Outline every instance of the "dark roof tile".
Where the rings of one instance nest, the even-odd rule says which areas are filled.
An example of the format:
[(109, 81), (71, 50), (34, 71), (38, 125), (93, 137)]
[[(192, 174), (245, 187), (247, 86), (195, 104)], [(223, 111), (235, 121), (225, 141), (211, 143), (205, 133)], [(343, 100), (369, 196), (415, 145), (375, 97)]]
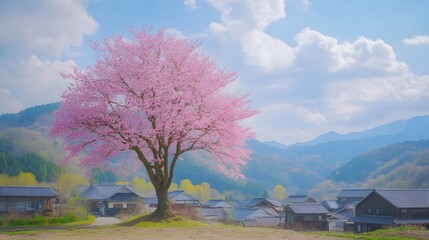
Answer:
[(46, 186), (0, 186), (0, 197), (52, 197), (52, 198), (56, 196), (55, 192), (50, 188)]

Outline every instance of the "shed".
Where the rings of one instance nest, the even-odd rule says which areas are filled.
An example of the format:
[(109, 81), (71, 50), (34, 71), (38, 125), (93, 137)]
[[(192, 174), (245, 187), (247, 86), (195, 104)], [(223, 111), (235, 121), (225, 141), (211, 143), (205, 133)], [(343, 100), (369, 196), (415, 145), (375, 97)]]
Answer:
[(327, 216), (328, 212), (325, 207), (319, 203), (291, 203), (286, 206), (284, 210), (285, 216), (285, 229), (307, 229), (328, 230), (327, 220)]
[(0, 186), (0, 213), (4, 213), (21, 212), (31, 214), (37, 213), (44, 214), (53, 212), (53, 201), (57, 196), (54, 190), (49, 187), (45, 186)]

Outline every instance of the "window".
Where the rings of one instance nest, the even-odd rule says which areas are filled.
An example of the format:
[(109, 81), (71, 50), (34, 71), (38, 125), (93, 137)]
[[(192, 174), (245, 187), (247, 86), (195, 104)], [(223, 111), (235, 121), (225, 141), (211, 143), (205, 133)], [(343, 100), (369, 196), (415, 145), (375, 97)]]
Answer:
[(304, 215), (303, 217), (303, 221), (317, 221), (316, 218), (317, 220), (317, 216), (311, 215)]
[(6, 212), (7, 210), (7, 201), (5, 200), (0, 200), (0, 212)]
[(368, 214), (371, 214), (371, 208), (368, 209)]
[(379, 215), (380, 213), (379, 209), (376, 209), (376, 214)]
[(123, 205), (121, 204), (113, 204), (113, 208), (118, 209), (122, 209), (123, 207)]
[(407, 209), (401, 209), (402, 214), (403, 213), (407, 213)]

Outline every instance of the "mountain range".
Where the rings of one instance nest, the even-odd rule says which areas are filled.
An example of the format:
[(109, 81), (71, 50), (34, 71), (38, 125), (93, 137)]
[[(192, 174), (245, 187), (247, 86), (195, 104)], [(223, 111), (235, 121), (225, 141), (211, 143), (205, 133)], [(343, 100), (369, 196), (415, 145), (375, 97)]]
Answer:
[[(406, 166), (410, 169), (412, 165), (422, 169), (426, 168), (425, 151), (429, 149), (429, 143), (420, 140), (429, 140), (429, 116), (419, 116), (409, 119), (396, 121), (364, 131), (344, 134), (329, 132), (307, 142), (286, 146), (275, 141), (263, 142), (256, 140), (247, 140), (247, 147), (253, 151), (251, 158), (242, 170), (246, 178), (236, 181), (210, 169), (209, 162), (199, 161), (203, 157), (198, 153), (185, 155), (185, 160), (178, 163), (175, 175), (176, 182), (186, 178), (197, 184), (203, 182), (208, 182), (219, 191), (238, 191), (246, 194), (261, 195), (267, 189), (271, 189), (279, 183), (286, 187), (288, 193), (305, 193), (309, 191), (316, 194), (318, 190), (324, 189), (323, 185), (354, 186), (383, 186), (383, 180), (381, 176), (390, 176), (391, 182), (395, 182), (393, 172), (400, 172), (404, 175)], [(26, 109), (16, 114), (0, 115), (0, 131), (21, 131), (20, 139), (25, 138), (22, 134), (33, 134), (37, 132), (43, 136), (43, 140), (56, 144), (53, 140), (47, 138), (47, 134), (53, 119), (52, 112), (59, 107), (58, 102)], [(422, 187), (427, 185), (414, 183), (406, 185), (413, 187)], [(419, 176), (421, 182), (426, 182), (429, 177)], [(406, 186), (398, 180), (396, 187)], [(29, 149), (25, 145), (20, 147), (23, 149)], [(414, 177), (409, 173), (409, 178)], [(14, 142), (13, 138), (8, 140)], [(0, 138), (0, 142), (5, 140)], [(20, 146), (16, 146), (17, 150)]]

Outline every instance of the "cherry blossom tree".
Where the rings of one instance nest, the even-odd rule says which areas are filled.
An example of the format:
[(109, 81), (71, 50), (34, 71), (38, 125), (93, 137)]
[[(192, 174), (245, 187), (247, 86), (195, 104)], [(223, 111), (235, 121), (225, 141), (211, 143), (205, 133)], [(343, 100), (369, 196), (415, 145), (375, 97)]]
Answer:
[(189, 151), (202, 150), (210, 153), (210, 166), (233, 177), (241, 177), (240, 168), (249, 157), (250, 152), (244, 148), (246, 138), (253, 137), (252, 131), (241, 125), (241, 121), (256, 114), (248, 105), (247, 96), (241, 96), (226, 91), (226, 86), (236, 79), (236, 74), (218, 66), (210, 57), (202, 53), (198, 44), (187, 39), (169, 35), (162, 30), (155, 34), (142, 30), (130, 30), (132, 37), (128, 39), (120, 36), (111, 36), (100, 43), (94, 44), (96, 55), (96, 63), (85, 70), (75, 68), (73, 73), (62, 77), (73, 80), (68, 89), (64, 92), (60, 108), (54, 113), (55, 119), (51, 132), (52, 136), (64, 139), (66, 149), (69, 153), (66, 160), (82, 154), (81, 165), (88, 168), (103, 166), (109, 159), (129, 150), (142, 163), (155, 189), (158, 200), (158, 209), (148, 217), (156, 221), (174, 216), (168, 204), (168, 191), (173, 179), (175, 166), (181, 155)]

